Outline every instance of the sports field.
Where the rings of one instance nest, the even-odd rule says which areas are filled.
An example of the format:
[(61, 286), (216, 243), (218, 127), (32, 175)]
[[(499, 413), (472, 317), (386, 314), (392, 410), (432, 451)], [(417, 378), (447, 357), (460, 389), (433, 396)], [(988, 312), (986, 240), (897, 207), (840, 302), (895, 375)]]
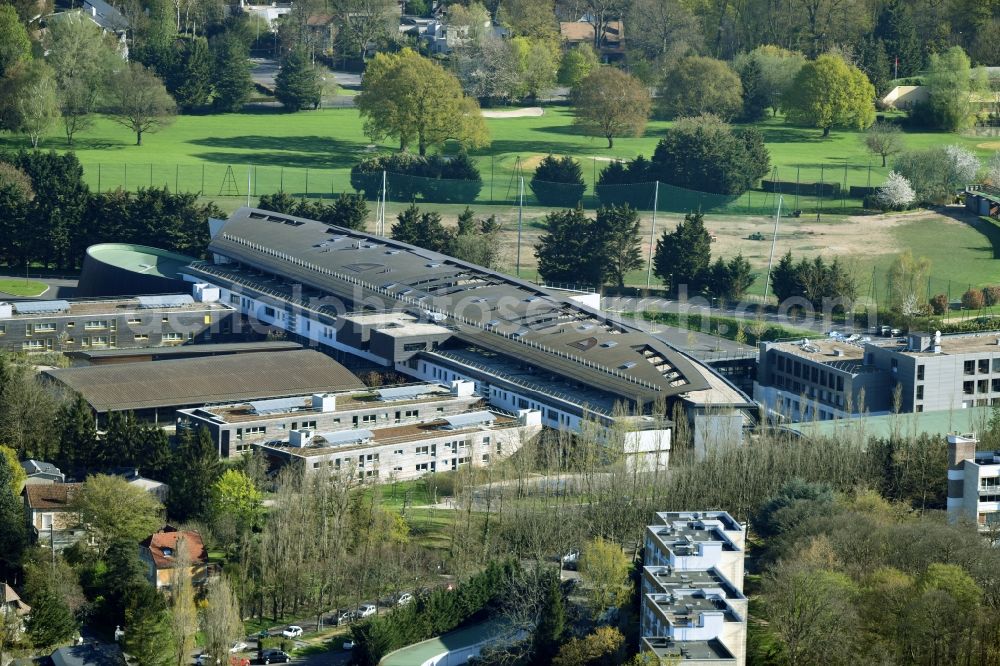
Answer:
[[(105, 190), (122, 187), (132, 190), (153, 184), (202, 194), (231, 211), (251, 198), (280, 189), (299, 196), (323, 197), (350, 190), (349, 167), (370, 154), (395, 148), (390, 141), (374, 146), (364, 134), (357, 110), (347, 108), (285, 114), (273, 110), (209, 116), (181, 116), (161, 132), (145, 135), (143, 146), (134, 146), (134, 136), (108, 118), (99, 118), (93, 128), (81, 134), (74, 147), (91, 188)], [(804, 209), (801, 218), (783, 218), (776, 252), (790, 250), (799, 257), (820, 254), (850, 262), (863, 286), (871, 283), (873, 269), (882, 274), (897, 253), (906, 249), (932, 260), (932, 292), (946, 291), (949, 285), (1000, 284), (1000, 262), (994, 260), (990, 241), (967, 222), (928, 214), (858, 216), (857, 201), (833, 199), (803, 201), (786, 194), (784, 210)], [(506, 265), (513, 271), (517, 264), (517, 173), (528, 181), (537, 161), (548, 152), (573, 155), (582, 161), (589, 194), (596, 176), (609, 159), (630, 159), (641, 153), (649, 156), (670, 123), (653, 120), (643, 138), (620, 138), (610, 150), (603, 139), (584, 136), (573, 126), (571, 111), (564, 107), (546, 107), (542, 116), (487, 118), (493, 145), (474, 153), (485, 184), (474, 207), (479, 213), (496, 213), (507, 230), (504, 240)], [(818, 130), (786, 126), (780, 117), (760, 123), (779, 180), (857, 185), (880, 184), (888, 170), (864, 148), (862, 132), (835, 131), (825, 140)], [(718, 241), (712, 253), (726, 258), (740, 251), (762, 272), (766, 267), (776, 196), (757, 191), (705, 216)], [(988, 140), (941, 133), (904, 133), (904, 148), (915, 150), (954, 142), (976, 151), (985, 160), (999, 147)], [(523, 213), (520, 261), (522, 277), (535, 277), (533, 246), (541, 232), (541, 219), (547, 208), (528, 206)], [(428, 204), (452, 223), (464, 205)], [(679, 214), (661, 213), (657, 219), (657, 233), (676, 224)], [(9, 135), (0, 138), (0, 150), (25, 146), (27, 139)], [(64, 139), (54, 135), (43, 140), (43, 148), (68, 149)], [(645, 285), (646, 273), (644, 269), (630, 274), (628, 284)], [(668, 210), (686, 210), (697, 206), (697, 199), (684, 199)], [(390, 220), (406, 202), (389, 202), (388, 213)], [(643, 235), (647, 240), (653, 216), (643, 215)], [(661, 210), (665, 209), (663, 198), (683, 195), (661, 188)], [(749, 241), (751, 232), (762, 232), (768, 241)]]
[(44, 283), (18, 278), (0, 278), (0, 294), (5, 294), (13, 296), (33, 298), (41, 295), (46, 292), (48, 288)]

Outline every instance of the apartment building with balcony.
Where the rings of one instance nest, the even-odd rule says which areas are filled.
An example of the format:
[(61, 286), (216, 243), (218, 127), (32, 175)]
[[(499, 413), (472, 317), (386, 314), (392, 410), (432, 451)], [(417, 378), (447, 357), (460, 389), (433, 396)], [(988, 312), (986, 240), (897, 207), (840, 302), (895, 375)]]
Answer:
[(656, 514), (655, 523), (646, 527), (645, 546), (645, 564), (641, 578), (642, 606), (640, 617), (640, 651), (649, 652), (664, 660), (676, 660), (695, 666), (712, 666), (722, 664), (742, 666), (746, 663), (747, 599), (742, 593), (745, 549), (745, 528), (725, 511), (661, 512)]
[(948, 439), (948, 473), (947, 514), (950, 522), (966, 521), (977, 526), (980, 531), (1000, 528), (1000, 451), (989, 451), (977, 450), (979, 441), (974, 434), (949, 434)]

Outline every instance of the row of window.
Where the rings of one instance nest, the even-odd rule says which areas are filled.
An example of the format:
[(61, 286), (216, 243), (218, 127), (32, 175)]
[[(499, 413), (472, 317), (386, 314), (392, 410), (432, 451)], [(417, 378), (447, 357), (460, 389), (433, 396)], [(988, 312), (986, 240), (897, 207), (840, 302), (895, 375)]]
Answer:
[(839, 374), (780, 355), (778, 355), (776, 365), (778, 371), (794, 377), (838, 391), (844, 391), (844, 377)]
[[(963, 365), (963, 371), (965, 375), (982, 374), (989, 374), (991, 371), (991, 359), (979, 359), (977, 360), (966, 360)], [(1000, 358), (994, 358), (992, 361), (992, 372), (996, 373), (1000, 373)]]
[[(968, 395), (972, 395), (977, 393), (982, 394), (994, 392), (1000, 392), (1000, 378), (995, 378), (991, 380), (986, 379), (976, 380), (968, 380), (963, 382), (963, 394)], [(917, 386), (917, 398), (923, 398), (923, 386)]]

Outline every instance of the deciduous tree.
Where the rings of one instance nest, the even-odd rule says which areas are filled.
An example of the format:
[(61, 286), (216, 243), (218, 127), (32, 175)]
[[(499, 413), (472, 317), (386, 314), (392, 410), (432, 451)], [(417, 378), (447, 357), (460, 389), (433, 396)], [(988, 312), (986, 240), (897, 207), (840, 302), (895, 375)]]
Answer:
[(365, 121), (365, 133), (375, 141), (388, 137), (396, 137), (402, 150), (416, 142), (420, 155), (425, 155), (428, 148), (439, 145), (448, 140), (455, 140), (467, 147), (481, 147), (489, 144), (489, 134), (475, 100), (465, 96), (457, 79), (439, 65), (407, 49), (397, 54), (378, 54), (367, 70), (361, 93), (356, 98), (356, 103)]
[(924, 81), (928, 94), (928, 100), (925, 107), (915, 109), (913, 114), (919, 117), (923, 114), (923, 120), (933, 127), (947, 131), (955, 131), (967, 128), (975, 121), (980, 103), (979, 98), (988, 92), (988, 81), (984, 70), (980, 69), (973, 70), (969, 58), (961, 47), (955, 46), (940, 54), (931, 54)]
[(595, 69), (600, 65), (599, 60), (595, 51), (589, 44), (580, 44), (566, 52), (562, 59), (557, 76), (558, 83), (571, 88), (575, 87)]
[(199, 624), (192, 578), (190, 553), (184, 537), (180, 535), (176, 542), (174, 564), (171, 572), (170, 621), (175, 650), (175, 666), (186, 666), (195, 645), (196, 633), (199, 628)]
[(26, 29), (19, 19), (16, 9), (9, 4), (0, 5), (0, 77), (2, 77), (18, 62), (31, 59), (31, 43)]
[(865, 129), (875, 121), (874, 102), (876, 91), (863, 72), (836, 55), (822, 55), (814, 61), (806, 63), (796, 76), (791, 87), (784, 96), (782, 105), (793, 122), (823, 129), (823, 137), (828, 136), (833, 127)]
[(699, 56), (688, 56), (679, 60), (667, 70), (659, 90), (658, 111), (663, 117), (672, 118), (712, 113), (724, 119), (732, 118), (741, 112), (743, 103), (743, 89), (739, 76), (724, 62), (711, 58)]
[[(123, 540), (139, 542), (163, 525), (163, 506), (149, 493), (141, 487), (130, 485), (123, 477), (99, 474), (87, 478), (74, 502), (74, 509), (79, 512), (81, 521), (88, 526), (88, 531), (97, 544), (98, 552), (103, 555), (112, 542)], [(129, 507), (123, 512), (122, 507)]]
[(216, 520), (229, 520), (233, 522), (240, 528), (247, 530), (253, 529), (258, 526), (261, 517), (263, 497), (252, 481), (242, 471), (229, 469), (225, 471), (212, 487), (211, 492), (212, 513)]
[(9, 571), (19, 566), (26, 541), (26, 533), (23, 504), (17, 494), (14, 470), (6, 455), (0, 455), (0, 560)]
[(176, 110), (176, 104), (167, 92), (162, 80), (144, 66), (136, 62), (124, 63), (121, 69), (113, 74), (109, 83), (109, 93), (112, 113), (115, 120), (136, 134), (136, 145), (142, 145), (142, 137), (144, 133), (154, 132), (171, 123)]
[(575, 115), (575, 122), (588, 133), (606, 138), (609, 149), (613, 147), (614, 138), (620, 136), (642, 136), (648, 119), (651, 102), (649, 92), (641, 82), (621, 70), (610, 67), (599, 67), (580, 81), (572, 91), (572, 99)]
[(883, 210), (904, 210), (912, 205), (916, 199), (916, 194), (908, 179), (895, 171), (890, 171), (885, 181), (877, 190), (874, 196), (875, 203)]
[(586, 543), (581, 551), (579, 567), (581, 577), (585, 583), (592, 612), (595, 616), (599, 616), (609, 608), (618, 606), (626, 602), (630, 594), (632, 585), (629, 579), (629, 561), (619, 545), (599, 537)]
[(865, 137), (865, 144), (869, 151), (882, 157), (882, 167), (887, 166), (887, 158), (903, 151), (902, 133), (897, 125), (883, 121), (876, 121), (867, 131)]
[(229, 654), (229, 647), (243, 632), (239, 603), (232, 591), (225, 574), (211, 578), (208, 585), (204, 609), (201, 614), (201, 626), (205, 641), (206, 653), (225, 664)]

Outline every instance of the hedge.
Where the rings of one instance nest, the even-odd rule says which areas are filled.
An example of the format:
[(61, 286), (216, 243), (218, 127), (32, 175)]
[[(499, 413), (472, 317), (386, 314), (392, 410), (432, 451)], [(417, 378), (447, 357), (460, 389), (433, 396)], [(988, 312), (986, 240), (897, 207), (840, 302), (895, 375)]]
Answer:
[(831, 183), (817, 182), (810, 183), (805, 182), (766, 180), (761, 180), (761, 189), (767, 192), (788, 194), (796, 192), (801, 195), (810, 195), (830, 197), (840, 196), (841, 192), (841, 184), (835, 182)]
[(435, 155), (428, 157), (414, 155), (407, 153), (396, 153), (388, 155), (381, 155), (366, 159), (351, 168), (351, 186), (371, 200), (381, 197), (384, 172), (386, 176), (387, 195), (392, 201), (412, 202), (420, 196), (424, 201), (438, 203), (469, 203), (475, 201), (484, 185), (477, 167), (464, 152), (450, 158)]
[(386, 615), (374, 616), (352, 628), (352, 635), (355, 641), (355, 660), (364, 666), (376, 666), (386, 654), (399, 649), (445, 633), (478, 615), (497, 602), (507, 588), (507, 583), (518, 565), (512, 559), (502, 562), (491, 561), (484, 571), (470, 578), (453, 589), (439, 588), (417, 598), (409, 604), (395, 609)]

